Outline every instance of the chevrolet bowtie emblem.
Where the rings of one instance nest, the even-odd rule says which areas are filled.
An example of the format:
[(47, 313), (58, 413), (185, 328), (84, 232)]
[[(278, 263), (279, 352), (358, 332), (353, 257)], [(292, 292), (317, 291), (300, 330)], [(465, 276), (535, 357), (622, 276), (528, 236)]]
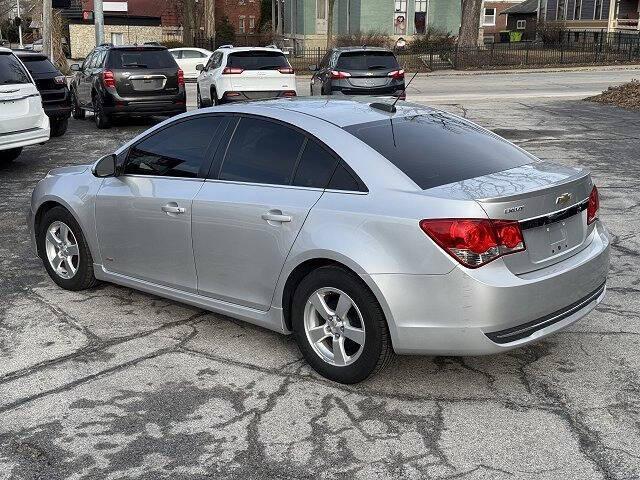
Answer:
[(572, 194), (567, 192), (557, 197), (555, 201), (556, 205), (562, 205), (567, 203), (571, 200), (572, 196)]

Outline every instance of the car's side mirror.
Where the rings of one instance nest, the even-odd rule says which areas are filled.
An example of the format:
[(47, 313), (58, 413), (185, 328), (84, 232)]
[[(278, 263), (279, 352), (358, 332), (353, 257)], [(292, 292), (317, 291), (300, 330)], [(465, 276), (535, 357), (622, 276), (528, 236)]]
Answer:
[(318, 66), (314, 64), (313, 65), (309, 65), (309, 71), (315, 72), (318, 71)]
[(99, 178), (113, 177), (117, 175), (117, 156), (114, 154), (108, 154), (98, 160), (93, 167), (92, 170), (93, 175)]
[(202, 64), (197, 64), (196, 67), (195, 67), (197, 71), (201, 71), (204, 70), (204, 65)]
[(71, 65), (70, 68), (72, 71), (76, 71), (76, 72), (81, 70), (80, 65), (76, 63)]

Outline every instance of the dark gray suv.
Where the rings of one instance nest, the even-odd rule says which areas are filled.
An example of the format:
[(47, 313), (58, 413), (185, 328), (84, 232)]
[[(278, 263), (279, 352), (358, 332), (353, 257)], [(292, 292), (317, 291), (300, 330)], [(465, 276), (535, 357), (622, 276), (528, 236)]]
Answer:
[(400, 66), (393, 52), (384, 48), (370, 47), (341, 47), (330, 49), (326, 54), (319, 65), (311, 65), (310, 70), (314, 72), (311, 81), (311, 95), (333, 95), (337, 94), (350, 95), (384, 95), (397, 96), (405, 100), (405, 86), (404, 71)]

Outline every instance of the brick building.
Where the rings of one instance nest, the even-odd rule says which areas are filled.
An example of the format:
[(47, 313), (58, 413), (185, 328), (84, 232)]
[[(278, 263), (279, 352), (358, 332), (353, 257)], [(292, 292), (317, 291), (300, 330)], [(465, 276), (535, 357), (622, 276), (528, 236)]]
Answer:
[(523, 1), (521, 0), (501, 0), (497, 1), (485, 0), (484, 2), (481, 20), (483, 31), (483, 38), (486, 44), (488, 42), (499, 41), (499, 32), (507, 30), (507, 16), (501, 15), (503, 11)]
[(260, 20), (260, 0), (216, 0), (215, 7), (215, 13), (216, 19), (222, 19), (225, 15), (233, 27), (236, 34), (251, 34), (258, 33), (258, 28)]

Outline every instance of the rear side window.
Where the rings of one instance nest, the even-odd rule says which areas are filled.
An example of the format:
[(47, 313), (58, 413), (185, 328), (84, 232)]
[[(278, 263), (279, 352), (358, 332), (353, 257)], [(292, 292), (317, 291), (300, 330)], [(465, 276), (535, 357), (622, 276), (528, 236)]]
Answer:
[(182, 59), (193, 59), (202, 58), (206, 57), (206, 55), (198, 51), (194, 50), (183, 50), (182, 53)]
[(254, 118), (242, 118), (237, 126), (222, 166), (219, 179), (226, 180), (268, 184), (289, 185), (304, 141), (304, 136), (299, 132), (281, 124)]
[(427, 189), (480, 176), (486, 175), (532, 163), (535, 159), (508, 142), (465, 121), (447, 114), (438, 112), (434, 114), (426, 114), (354, 125), (344, 128), (349, 132), (380, 153), (402, 171), (422, 189)]
[(21, 59), (24, 64), (27, 68), (30, 73), (35, 74), (44, 74), (48, 73), (57, 74), (58, 72), (57, 68), (45, 57), (39, 57), (36, 56), (32, 57), (24, 57)]
[(125, 174), (151, 175), (196, 178), (202, 165), (208, 162), (207, 152), (211, 142), (217, 141), (222, 134), (226, 119), (219, 116), (205, 116), (198, 118), (179, 122), (155, 133), (140, 142), (131, 149), (125, 168)]
[(13, 84), (23, 84), (32, 83), (25, 69), (19, 60), (12, 54), (0, 53), (0, 85)]
[(255, 50), (251, 51), (237, 52), (229, 54), (227, 61), (227, 67), (241, 68), (245, 70), (266, 70), (283, 68), (289, 68), (290, 66), (283, 53), (280, 52)]
[(141, 68), (142, 69), (160, 69), (177, 68), (177, 65), (172, 55), (166, 49), (137, 49), (112, 49), (109, 54), (108, 65), (109, 68), (118, 69), (124, 68), (129, 69)]
[(345, 52), (340, 55), (337, 62), (336, 68), (340, 70), (395, 70), (400, 67), (393, 53), (387, 52), (357, 51), (359, 52)]
[(330, 178), (336, 166), (337, 160), (334, 156), (316, 142), (309, 139), (306, 144), (302, 155), (298, 164), (294, 178), (293, 185), (305, 187), (322, 188), (326, 188)]

